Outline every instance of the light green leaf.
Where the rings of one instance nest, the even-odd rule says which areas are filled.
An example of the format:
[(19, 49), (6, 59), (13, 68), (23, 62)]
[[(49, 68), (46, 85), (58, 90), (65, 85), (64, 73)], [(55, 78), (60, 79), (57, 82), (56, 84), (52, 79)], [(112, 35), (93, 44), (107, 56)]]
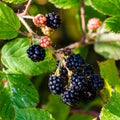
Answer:
[(106, 18), (104, 25), (106, 29), (112, 31), (116, 33), (120, 33), (120, 17), (111, 17), (107, 19)]
[(66, 120), (67, 117), (69, 113), (70, 109), (70, 107), (63, 103), (61, 99), (60, 100), (60, 96), (54, 95), (51, 94), (49, 97), (49, 101), (47, 105), (46, 104), (45, 109), (51, 113), (56, 120)]
[(91, 0), (92, 6), (100, 12), (107, 15), (114, 16), (120, 16), (120, 11), (119, 13), (120, 9), (120, 1), (118, 0)]
[(51, 114), (46, 111), (42, 109), (29, 108), (27, 109), (16, 109), (16, 115), (15, 120), (55, 120), (52, 116)]
[(120, 94), (115, 92), (115, 94), (114, 92), (108, 104), (105, 105), (102, 109), (100, 116), (100, 120), (109, 120), (107, 119), (112, 120), (120, 120), (120, 106), (119, 108), (120, 104)]
[[(7, 73), (6, 78), (2, 79), (0, 79), (0, 117), (1, 117), (5, 120), (13, 120), (15, 112), (15, 107), (22, 108), (35, 107), (37, 104), (39, 100), (38, 97), (39, 99), (37, 91), (33, 85), (32, 85), (31, 81), (22, 75), (12, 74), (8, 74)], [(7, 84), (6, 85), (2, 83), (6, 83), (2, 81), (5, 80)]]
[(53, 3), (56, 7), (61, 8), (67, 9), (72, 7), (77, 6), (79, 5), (81, 0), (73, 0), (75, 1), (71, 0), (49, 0), (49, 2)]
[(86, 115), (82, 114), (84, 115), (80, 114), (75, 114), (71, 116), (70, 116), (68, 120), (92, 120), (94, 118), (92, 116)]
[(46, 56), (44, 60), (40, 62), (34, 62), (30, 59), (28, 57), (27, 52), (26, 52), (30, 45), (30, 40), (26, 38), (19, 38), (17, 39), (7, 43), (2, 49), (2, 55), (1, 59), (3, 64), (4, 65), (8, 68), (10, 72), (23, 73), (30, 76), (38, 75), (40, 74), (49, 72), (54, 70), (55, 66), (55, 62), (53, 58), (52, 57), (52, 53), (51, 55), (50, 50), (46, 50)]
[(5, 4), (1, 2), (0, 3), (0, 39), (5, 39), (3, 40), (7, 39), (11, 39), (14, 38), (18, 35), (18, 31), (17, 33), (18, 29), (22, 26), (21, 25), (18, 18), (11, 8), (9, 7)]
[(98, 44), (95, 44), (94, 47), (95, 51), (99, 54), (105, 57), (106, 58), (118, 60), (120, 59), (120, 41), (119, 43), (120, 38), (120, 34), (111, 33), (106, 31), (105, 33), (104, 29), (102, 32), (102, 29), (100, 33), (99, 31), (97, 38), (96, 36), (96, 42), (98, 42)]
[(120, 93), (120, 81), (119, 74), (117, 68), (115, 64), (115, 61), (113, 60), (107, 60), (103, 62), (101, 62), (99, 63), (100, 71), (101, 75), (108, 84), (117, 91), (119, 91)]
[(23, 3), (29, 0), (3, 0), (6, 2), (17, 4)]

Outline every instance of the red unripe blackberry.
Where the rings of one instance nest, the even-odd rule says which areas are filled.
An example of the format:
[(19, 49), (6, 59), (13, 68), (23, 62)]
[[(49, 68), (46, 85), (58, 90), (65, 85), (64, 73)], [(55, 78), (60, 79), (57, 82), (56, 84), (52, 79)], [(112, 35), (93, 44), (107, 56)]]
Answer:
[(59, 94), (63, 92), (64, 91), (65, 83), (64, 79), (60, 76), (58, 76), (52, 75), (54, 76), (50, 76), (49, 79), (48, 86), (50, 90), (53, 94)]
[(80, 100), (80, 92), (75, 89), (72, 87), (68, 88), (64, 89), (66, 90), (61, 94), (61, 97), (62, 101), (68, 105), (73, 106), (77, 104), (79, 104)]
[(41, 36), (40, 42), (40, 46), (44, 48), (49, 48), (51, 44), (51, 41), (49, 37), (47, 36), (43, 36), (42, 38)]
[(27, 49), (28, 58), (29, 57), (32, 61), (36, 62), (43, 61), (45, 57), (46, 53), (45, 55), (45, 49), (40, 46), (36, 44), (32, 45)]
[(33, 19), (33, 23), (38, 27), (42, 27), (46, 25), (46, 17), (44, 15), (40, 14), (36, 15)]
[(46, 23), (47, 26), (51, 28), (56, 29), (60, 26), (61, 21), (59, 16), (53, 12), (51, 13), (49, 13), (45, 15), (47, 20)]
[(88, 21), (87, 28), (88, 26), (88, 30), (94, 30), (98, 29), (101, 25), (102, 23), (99, 18), (92, 18)]
[(104, 85), (104, 80), (100, 77), (101, 76), (97, 74), (93, 74), (89, 79), (88, 81), (88, 85), (89, 89), (93, 90), (98, 91), (102, 89)]
[(68, 57), (66, 61), (66, 65), (69, 70), (76, 71), (81, 71), (82, 70), (85, 63), (84, 59), (78, 54), (72, 54), (69, 56)]
[(87, 80), (86, 80), (84, 75), (78, 72), (79, 73), (73, 73), (71, 77), (70, 81), (73, 87), (78, 90), (84, 91), (86, 89), (87, 85)]

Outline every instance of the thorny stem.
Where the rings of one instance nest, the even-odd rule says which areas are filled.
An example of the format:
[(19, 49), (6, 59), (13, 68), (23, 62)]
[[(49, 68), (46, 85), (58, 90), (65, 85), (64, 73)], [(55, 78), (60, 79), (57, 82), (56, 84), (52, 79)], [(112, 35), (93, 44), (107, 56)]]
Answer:
[(34, 32), (33, 31), (29, 26), (26, 21), (22, 18), (21, 14), (17, 14), (17, 15), (19, 19), (25, 27), (29, 33), (33, 34), (37, 34)]
[(27, 4), (23, 13), (20, 14), (23, 16), (25, 15), (29, 13), (28, 12), (30, 6), (32, 2), (32, 0), (29, 0)]
[(86, 30), (85, 19), (85, 15), (84, 4), (84, 0), (82, 0), (81, 3), (80, 12), (81, 10), (81, 19), (82, 33), (82, 38), (80, 42), (82, 44), (84, 44), (86, 39)]
[(82, 114), (86, 114), (92, 116), (97, 120), (99, 120), (99, 113), (98, 113), (94, 111), (81, 110), (72, 109), (70, 112), (72, 114), (77, 114), (75, 113)]
[(28, 19), (33, 19), (35, 17), (27, 15), (26, 16), (22, 16), (23, 18)]

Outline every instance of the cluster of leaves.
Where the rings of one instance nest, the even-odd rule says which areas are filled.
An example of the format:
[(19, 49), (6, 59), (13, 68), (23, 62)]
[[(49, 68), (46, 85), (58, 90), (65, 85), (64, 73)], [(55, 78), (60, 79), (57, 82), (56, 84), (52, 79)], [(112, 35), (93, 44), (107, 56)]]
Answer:
[[(19, 29), (21, 28), (21, 24), (17, 16), (12, 9), (13, 8), (8, 7), (7, 2), (15, 4), (20, 4), (25, 2), (28, 0), (3, 0), (7, 3), (0, 2), (0, 41), (6, 41), (6, 43), (1, 49), (1, 63), (6, 69), (0, 72), (0, 119), (7, 120), (13, 120), (11, 119), (19, 120), (23, 120), (23, 119), (27, 120), (31, 119), (32, 120), (54, 120), (55, 117), (58, 120), (63, 120), (67, 119), (71, 108), (67, 106), (62, 103), (57, 96), (50, 95), (49, 101), (44, 109), (37, 109), (36, 107), (39, 101), (39, 94), (30, 79), (33, 76), (42, 76), (42, 74), (49, 73), (53, 71), (55, 66), (55, 61), (53, 58), (50, 50), (46, 50), (46, 57), (43, 62), (35, 63), (30, 60), (27, 56), (26, 50), (31, 43), (30, 39), (19, 35)], [(97, 0), (85, 0), (85, 7), (87, 19), (94, 17), (99, 17), (103, 20), (103, 24), (101, 28), (97, 31), (97, 35), (94, 42), (104, 42), (106, 43), (98, 44), (94, 44), (95, 51), (100, 54), (106, 58), (110, 58), (115, 59), (113, 60), (107, 60), (104, 62), (100, 62), (99, 64), (102, 77), (104, 78), (106, 83), (105, 88), (102, 92), (103, 100), (108, 103), (103, 107), (100, 116), (100, 120), (107, 120), (108, 118), (111, 120), (119, 120), (120, 118), (119, 112), (120, 112), (119, 106), (120, 102), (120, 79), (118, 73), (114, 60), (118, 60), (120, 59), (119, 50), (120, 52), (120, 42), (118, 42), (120, 29), (119, 25), (120, 21), (119, 19), (120, 15), (119, 11), (120, 3), (118, 0), (103, 0), (105, 1)], [(79, 6), (81, 2), (80, 0), (48, 0), (52, 3), (58, 8), (67, 9), (75, 6)], [(75, 114), (68, 118), (69, 120), (90, 119), (92, 117)], [(85, 56), (88, 53), (81, 47), (75, 50)], [(106, 42), (110, 40), (114, 42)], [(50, 113), (46, 112), (47, 109)], [(78, 11), (78, 16), (80, 16), (79, 13)], [(52, 114), (54, 117), (53, 119)], [(90, 13), (91, 10), (91, 15)], [(79, 24), (80, 20), (78, 23)]]

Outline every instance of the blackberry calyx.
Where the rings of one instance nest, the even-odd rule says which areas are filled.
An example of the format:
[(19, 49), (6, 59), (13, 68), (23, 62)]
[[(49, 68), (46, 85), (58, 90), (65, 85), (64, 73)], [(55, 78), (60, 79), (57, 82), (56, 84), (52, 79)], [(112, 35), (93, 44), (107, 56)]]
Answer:
[(66, 65), (68, 69), (74, 71), (78, 71), (82, 70), (85, 63), (84, 59), (78, 54), (72, 54), (69, 56), (68, 57), (66, 61)]
[(33, 44), (35, 45), (31, 45), (27, 50), (28, 57), (33, 61), (36, 62), (43, 61), (45, 57), (46, 53), (45, 55), (45, 49), (40, 46), (41, 45)]
[(47, 18), (46, 25), (51, 28), (56, 29), (60, 26), (61, 21), (59, 16), (53, 12), (51, 13), (46, 14), (46, 20)]
[(65, 83), (64, 79), (60, 76), (57, 76), (53, 75), (55, 76), (50, 76), (48, 84), (48, 86), (50, 90), (53, 94), (59, 94), (63, 92), (64, 91)]

